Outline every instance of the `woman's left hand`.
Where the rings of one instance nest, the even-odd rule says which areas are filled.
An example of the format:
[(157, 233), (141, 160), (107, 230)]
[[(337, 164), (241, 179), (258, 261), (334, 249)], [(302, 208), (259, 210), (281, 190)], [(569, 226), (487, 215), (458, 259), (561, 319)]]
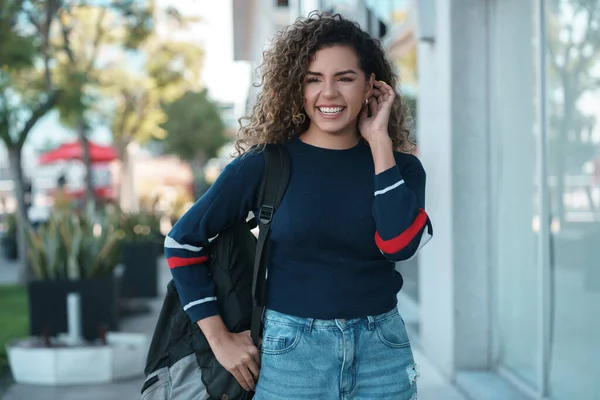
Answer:
[[(370, 144), (376, 139), (389, 139), (388, 130), (388, 126), (389, 118), (396, 95), (394, 90), (390, 85), (375, 80), (373, 89), (367, 93), (368, 105), (364, 105), (359, 117), (358, 128), (363, 138)], [(368, 115), (368, 110), (370, 110), (371, 116)]]

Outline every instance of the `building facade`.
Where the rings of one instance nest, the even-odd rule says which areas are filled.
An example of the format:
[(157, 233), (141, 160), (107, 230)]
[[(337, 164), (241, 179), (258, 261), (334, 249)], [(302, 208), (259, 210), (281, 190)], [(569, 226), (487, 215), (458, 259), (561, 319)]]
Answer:
[[(596, 310), (600, 301), (600, 7), (597, 0), (321, 0), (310, 7), (341, 12), (381, 39), (402, 74), (402, 58), (414, 48), (417, 55), (416, 87), (418, 152), (427, 172), (427, 209), (434, 224), (435, 236), (418, 257), (417, 265), (403, 266), (409, 287), (399, 295), (400, 307), (417, 345), (442, 372), (474, 400), (500, 399), (505, 400), (558, 399), (600, 400), (600, 319)], [(288, 3), (289, 19), (308, 11), (299, 1)]]
[[(515, 391), (503, 398), (600, 399), (600, 323), (593, 312), (600, 297), (600, 253), (595, 243), (600, 243), (600, 195), (593, 168), (600, 142), (600, 98), (598, 85), (588, 83), (600, 78), (600, 22), (595, 1), (454, 0), (434, 2), (435, 19), (429, 40), (418, 41), (419, 72), (418, 107), (420, 155), (428, 170), (428, 208), (436, 227), (436, 240), (420, 257), (420, 339), (425, 353), (461, 386), (476, 394), (485, 379), (495, 382), (494, 390)], [(417, 9), (416, 23), (428, 21)]]

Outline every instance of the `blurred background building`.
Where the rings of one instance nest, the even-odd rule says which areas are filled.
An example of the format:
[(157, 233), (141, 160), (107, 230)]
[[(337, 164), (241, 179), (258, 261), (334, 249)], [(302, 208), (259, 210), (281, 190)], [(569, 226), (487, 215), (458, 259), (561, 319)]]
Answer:
[[(444, 373), (475, 399), (600, 399), (600, 320), (596, 317), (600, 296), (600, 189), (598, 180), (600, 145), (600, 5), (597, 0), (396, 0), (234, 1), (234, 38), (236, 59), (249, 61), (256, 68), (269, 39), (279, 28), (315, 9), (335, 11), (353, 19), (383, 42), (403, 81), (400, 90), (415, 104), (418, 153), (428, 173), (427, 209), (435, 224), (435, 239), (425, 248), (415, 264), (401, 265), (407, 283), (399, 296), (400, 306), (417, 344)], [(248, 106), (252, 104), (257, 88), (249, 89)]]

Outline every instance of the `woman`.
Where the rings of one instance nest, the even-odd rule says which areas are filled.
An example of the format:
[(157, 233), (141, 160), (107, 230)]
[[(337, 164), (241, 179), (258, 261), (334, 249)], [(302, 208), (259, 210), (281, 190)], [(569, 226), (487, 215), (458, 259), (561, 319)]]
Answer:
[[(416, 156), (399, 151), (410, 147), (401, 100), (394, 91), (396, 78), (378, 42), (353, 23), (338, 16), (318, 14), (300, 20), (280, 33), (264, 56), (262, 68), (262, 89), (249, 121), (241, 130), (236, 146), (241, 155), (229, 164), (208, 192), (177, 222), (166, 241), (165, 250), (185, 310), (206, 335), (218, 361), (248, 390), (256, 390), (255, 399), (416, 399), (416, 370), (404, 324), (397, 310), (396, 296), (402, 285), (402, 277), (395, 270), (395, 262), (411, 258), (431, 236), (431, 225), (424, 209), (425, 173)], [(259, 146), (266, 143), (283, 143), (291, 158), (291, 175), (288, 189), (272, 221), (268, 263), (269, 272), (261, 351), (253, 345), (248, 333), (229, 333), (217, 311), (212, 282), (203, 264), (207, 259), (205, 248), (211, 238), (253, 209), (264, 166), (264, 158)]]

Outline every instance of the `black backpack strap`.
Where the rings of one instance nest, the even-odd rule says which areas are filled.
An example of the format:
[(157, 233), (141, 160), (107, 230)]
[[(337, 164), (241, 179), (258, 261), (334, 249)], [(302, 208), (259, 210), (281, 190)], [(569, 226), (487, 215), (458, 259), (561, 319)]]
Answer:
[(282, 199), (288, 184), (290, 173), (289, 157), (285, 148), (279, 145), (267, 145), (264, 150), (265, 164), (260, 193), (258, 198), (259, 214), (256, 219), (259, 227), (259, 232), (255, 258), (252, 289), (253, 307), (251, 326), (251, 334), (254, 344), (258, 346), (262, 322), (262, 315), (265, 302), (266, 276), (267, 269), (266, 260), (266, 250), (270, 228), (272, 218)]

